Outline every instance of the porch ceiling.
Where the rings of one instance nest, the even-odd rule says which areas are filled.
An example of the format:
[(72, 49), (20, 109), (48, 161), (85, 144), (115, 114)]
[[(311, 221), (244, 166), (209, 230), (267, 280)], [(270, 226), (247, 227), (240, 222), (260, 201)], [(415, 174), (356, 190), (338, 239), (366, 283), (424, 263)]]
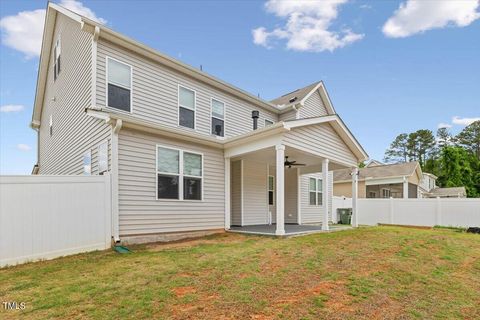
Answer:
[[(305, 173), (322, 172), (321, 165), (324, 158), (306, 152), (286, 145), (285, 151), (285, 155), (289, 157), (289, 161), (297, 161), (297, 163), (302, 163), (306, 165), (300, 167), (302, 172)], [(267, 163), (274, 166), (276, 162), (276, 154), (274, 146), (251, 152), (232, 158), (233, 161), (242, 159), (262, 163)], [(329, 165), (329, 170), (335, 170), (347, 168), (347, 166), (331, 161)], [(292, 168), (296, 168), (293, 165)]]

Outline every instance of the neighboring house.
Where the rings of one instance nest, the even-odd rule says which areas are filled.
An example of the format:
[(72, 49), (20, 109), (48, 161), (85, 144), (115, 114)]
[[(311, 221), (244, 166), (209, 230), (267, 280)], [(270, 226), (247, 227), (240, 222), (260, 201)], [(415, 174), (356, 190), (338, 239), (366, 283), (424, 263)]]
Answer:
[[(372, 160), (363, 168), (359, 169), (358, 188), (358, 198), (434, 198), (439, 197), (444, 198), (449, 197), (462, 198), (466, 197), (466, 191), (464, 187), (456, 188), (437, 188), (436, 183), (437, 176), (422, 171), (418, 161), (393, 164), (384, 164), (376, 160)], [(351, 197), (351, 174), (350, 170), (338, 170), (333, 172), (334, 187), (333, 196), (338, 196)]]
[[(422, 178), (422, 171), (418, 162), (412, 162), (393, 164), (381, 164), (377, 161), (374, 163), (369, 163), (366, 167), (359, 169), (358, 186), (358, 198), (415, 198), (419, 197), (419, 185)], [(334, 188), (334, 196), (340, 196), (351, 197), (351, 178), (349, 170), (337, 170), (333, 172)]]
[(345, 168), (356, 171), (357, 164), (367, 158), (366, 153), (336, 113), (321, 81), (268, 102), (154, 50), (93, 21), (49, 2), (42, 46), (36, 95), (31, 126), (38, 131), (38, 162), (34, 169), (37, 174), (97, 175), (108, 172), (112, 181), (113, 232), (115, 241), (140, 237), (152, 239), (161, 234), (227, 229), (234, 225), (241, 226), (276, 223), (276, 235), (285, 234), (284, 224), (320, 224), (326, 229), (331, 218), (332, 177), (327, 171)]

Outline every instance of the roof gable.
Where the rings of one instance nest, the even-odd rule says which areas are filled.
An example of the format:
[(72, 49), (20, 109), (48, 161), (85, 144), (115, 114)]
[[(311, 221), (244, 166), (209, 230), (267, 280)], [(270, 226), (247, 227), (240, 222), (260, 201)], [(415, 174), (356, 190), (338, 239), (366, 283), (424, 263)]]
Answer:
[[(422, 173), (418, 162), (414, 161), (415, 162), (397, 163), (398, 164), (380, 165), (371, 167), (367, 167), (359, 169), (359, 180), (374, 179), (385, 178), (390, 177), (411, 176), (415, 174), (421, 178)], [(348, 170), (338, 170), (333, 173), (334, 182), (349, 180), (351, 180), (350, 171)]]

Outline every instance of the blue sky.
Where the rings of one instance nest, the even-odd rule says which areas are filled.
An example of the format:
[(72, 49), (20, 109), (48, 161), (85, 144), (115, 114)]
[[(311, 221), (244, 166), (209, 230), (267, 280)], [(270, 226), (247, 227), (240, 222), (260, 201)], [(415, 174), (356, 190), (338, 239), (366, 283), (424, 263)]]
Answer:
[[(480, 116), (480, 9), (477, 1), (353, 1), (341, 0), (317, 2), (239, 1), (84, 1), (62, 0), (67, 4), (99, 19), (104, 19), (109, 27), (193, 66), (203, 66), (203, 70), (232, 84), (268, 100), (318, 80), (323, 80), (337, 111), (372, 158), (381, 159), (390, 142), (400, 133), (426, 128), (435, 131), (440, 124), (451, 126), (451, 132), (456, 133), (472, 120)], [(0, 1), (2, 41), (0, 51), (0, 174), (29, 174), (36, 159), (36, 133), (29, 127), (35, 91), (38, 63), (38, 30), (42, 28), (41, 22), (30, 21), (42, 14), (36, 10), (45, 8), (46, 1), (10, 1)], [(32, 17), (27, 24), (20, 12), (28, 12)], [(12, 31), (15, 25), (21, 25), (26, 30)]]

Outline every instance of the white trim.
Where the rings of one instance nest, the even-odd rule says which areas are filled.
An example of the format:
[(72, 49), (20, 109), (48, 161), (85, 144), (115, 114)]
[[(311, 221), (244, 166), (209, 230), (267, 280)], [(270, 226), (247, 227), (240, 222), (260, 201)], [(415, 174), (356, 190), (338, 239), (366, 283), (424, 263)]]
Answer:
[[(325, 158), (322, 162), (322, 181), (321, 179), (322, 187), (322, 205), (324, 209), (324, 214), (322, 224), (322, 230), (329, 230), (329, 224), (328, 226), (329, 218), (329, 211), (328, 213), (329, 205), (329, 160)], [(318, 198), (318, 193), (317, 196)]]
[(269, 170), (269, 165), (267, 162), (266, 167), (266, 171), (267, 187), (267, 191), (266, 216), (266, 224), (271, 225), (273, 220), (272, 217), (270, 209), (269, 198), (269, 177), (271, 176)]
[(231, 159), (229, 158), (225, 158), (224, 166), (225, 186), (225, 218), (224, 224), (225, 230), (229, 230), (231, 226), (231, 172)]
[(285, 170), (284, 166), (285, 156), (285, 145), (279, 144), (275, 145), (276, 157), (276, 218), (276, 228), (275, 235), (280, 236), (285, 235), (285, 228), (284, 224), (285, 218), (285, 196), (284, 192)]
[[(156, 153), (155, 162), (155, 174), (156, 180), (155, 193), (156, 191), (155, 199), (158, 201), (193, 202), (204, 202), (204, 179), (205, 175), (204, 170), (204, 154), (200, 152), (181, 148), (174, 147), (169, 145), (161, 144), (156, 144), (155, 155)], [(179, 152), (179, 164), (178, 173), (170, 173), (158, 171), (158, 147), (166, 149), (175, 150)], [(178, 195), (178, 199), (168, 199), (158, 198), (158, 177), (159, 173), (161, 175), (178, 176), (178, 184), (179, 190)], [(199, 155), (201, 156), (201, 166), (202, 175), (200, 176), (188, 175), (184, 174), (184, 152)], [(201, 200), (193, 199), (184, 199), (183, 177), (201, 179)]]
[(297, 222), (300, 226), (302, 224), (301, 207), (301, 199), (302, 201), (301, 194), (301, 185), (302, 181), (299, 167), (296, 168), (297, 172)]
[[(197, 125), (196, 117), (197, 113), (196, 111), (197, 103), (197, 95), (196, 90), (182, 84), (178, 84), (177, 97), (177, 126), (183, 128), (185, 128), (191, 130), (196, 131)], [(180, 125), (180, 107), (193, 111), (194, 115), (194, 128), (187, 127), (182, 125)], [(194, 105), (193, 109), (189, 107), (180, 104), (180, 88), (182, 88), (193, 92), (194, 96)]]
[[(226, 103), (223, 101), (213, 97), (211, 97), (210, 100), (210, 134), (216, 136), (224, 138), (226, 135)], [(213, 128), (212, 129), (213, 122), (212, 120), (213, 118), (223, 121), (223, 136), (219, 136), (212, 132)], [(223, 119), (218, 118), (213, 115), (213, 100), (214, 100), (223, 104)]]
[(331, 101), (327, 91), (322, 80), (299, 102), (302, 106), (303, 106), (306, 100), (314, 93), (318, 90), (321, 98), (329, 114), (336, 114), (336, 112)]
[(240, 199), (241, 205), (241, 216), (240, 225), (243, 226), (244, 224), (244, 161), (242, 158), (240, 161), (240, 184), (241, 190), (240, 195), (241, 195)]
[(99, 27), (95, 26), (94, 30), (94, 34), (92, 37), (92, 62), (91, 60), (92, 67), (91, 74), (92, 72), (91, 100), (92, 106), (96, 106), (97, 96), (97, 69), (98, 49), (97, 51), (98, 45), (98, 36), (100, 31)]
[[(106, 55), (105, 57), (106, 61), (105, 60), (106, 68), (105, 66), (106, 71), (105, 76), (105, 95), (106, 107), (112, 109), (116, 110), (115, 111), (127, 114), (132, 114), (133, 112), (133, 66), (129, 64), (119, 60)], [(110, 107), (108, 103), (108, 86), (109, 82), (108, 75), (109, 65), (108, 60), (112, 60), (125, 65), (129, 67), (130, 69), (130, 88), (117, 84), (113, 83), (111, 84), (113, 85), (121, 87), (121, 88), (130, 90), (130, 109), (131, 110), (127, 111), (113, 107)]]
[(120, 240), (119, 235), (119, 159), (118, 157), (119, 133), (123, 125), (123, 121), (119, 119), (111, 123), (112, 128), (111, 131), (111, 140), (112, 138), (111, 147), (112, 156), (111, 163), (111, 170), (112, 172), (111, 179), (112, 194), (111, 192), (112, 210), (112, 233), (114, 241), (116, 242)]

